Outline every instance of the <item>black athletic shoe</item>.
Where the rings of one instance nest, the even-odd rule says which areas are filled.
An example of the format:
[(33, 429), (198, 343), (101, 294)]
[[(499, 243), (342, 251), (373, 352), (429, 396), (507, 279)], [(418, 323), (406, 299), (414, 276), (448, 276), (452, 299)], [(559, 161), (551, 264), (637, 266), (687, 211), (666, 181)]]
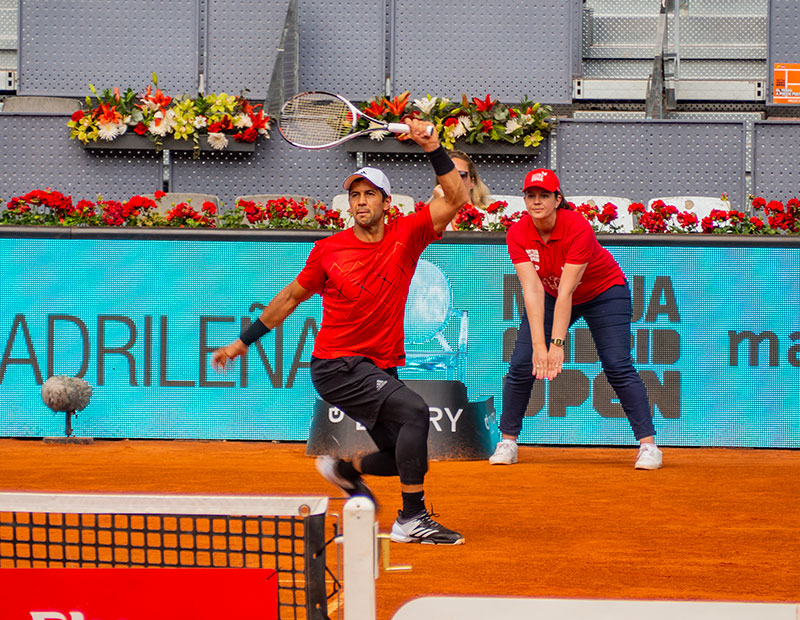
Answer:
[(346, 494), (350, 497), (354, 496), (365, 497), (371, 500), (375, 506), (376, 512), (378, 508), (378, 504), (372, 492), (360, 476), (353, 480), (347, 479), (341, 476), (338, 471), (338, 461), (332, 457), (324, 454), (316, 459), (316, 466), (319, 473), (328, 481), (338, 487)]
[(402, 511), (398, 511), (398, 517), (394, 523), (389, 538), (395, 542), (449, 545), (464, 544), (465, 540), (461, 534), (443, 526), (433, 519), (439, 515), (426, 511), (417, 516), (406, 520), (402, 518)]

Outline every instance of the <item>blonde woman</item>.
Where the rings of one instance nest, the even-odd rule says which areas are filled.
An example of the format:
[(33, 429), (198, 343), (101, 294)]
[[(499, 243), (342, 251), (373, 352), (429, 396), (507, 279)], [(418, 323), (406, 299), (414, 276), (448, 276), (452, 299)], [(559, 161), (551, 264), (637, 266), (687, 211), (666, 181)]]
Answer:
[[(484, 211), (489, 203), (489, 189), (481, 179), (476, 167), (469, 155), (462, 151), (454, 150), (448, 153), (456, 168), (470, 196), (469, 203), (479, 210)], [(429, 202), (438, 197), (442, 197), (443, 193), (440, 185), (436, 184)], [(455, 230), (455, 217), (447, 227), (447, 230)]]

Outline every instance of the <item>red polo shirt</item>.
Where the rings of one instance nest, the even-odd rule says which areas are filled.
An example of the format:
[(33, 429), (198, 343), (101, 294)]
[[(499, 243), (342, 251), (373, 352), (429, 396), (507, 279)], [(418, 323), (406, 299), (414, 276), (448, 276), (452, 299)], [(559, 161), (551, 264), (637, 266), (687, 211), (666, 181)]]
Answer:
[(611, 254), (599, 244), (589, 222), (576, 211), (558, 208), (555, 226), (547, 243), (543, 241), (532, 219), (527, 213), (517, 222), (510, 227), (507, 233), (507, 248), (513, 264), (532, 262), (547, 293), (557, 298), (561, 274), (565, 264), (588, 264), (581, 280), (573, 294), (573, 305), (589, 301), (612, 286), (626, 283), (625, 276)]
[(302, 287), (321, 295), (323, 299), (323, 315), (321, 327), (315, 339), (313, 356), (323, 359), (351, 356), (365, 356), (382, 368), (401, 366), (405, 364), (404, 335), (404, 313), (410, 285), (420, 255), (427, 245), (441, 237), (434, 229), (428, 208), (400, 218), (386, 225), (384, 238), (375, 244), (358, 240), (351, 228), (316, 242), (297, 280)]

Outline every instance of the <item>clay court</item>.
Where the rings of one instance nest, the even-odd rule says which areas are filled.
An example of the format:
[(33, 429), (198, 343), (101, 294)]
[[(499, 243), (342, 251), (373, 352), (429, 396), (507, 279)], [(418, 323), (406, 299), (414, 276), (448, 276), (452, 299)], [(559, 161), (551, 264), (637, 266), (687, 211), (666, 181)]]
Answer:
[[(665, 448), (665, 469), (653, 472), (633, 470), (633, 448), (521, 447), (519, 465), (495, 468), (482, 461), (432, 462), (426, 494), (443, 523), (465, 534), (465, 546), (445, 547), (391, 544), (391, 563), (413, 565), (412, 572), (383, 573), (377, 581), (378, 619), (388, 620), (403, 603), (421, 595), (497, 595), (532, 597), (799, 602), (800, 594), (800, 451), (749, 449)], [(290, 443), (100, 440), (89, 445), (47, 444), (39, 440), (4, 439), (0, 441), (0, 491), (195, 493), (208, 494), (330, 494), (336, 491), (317, 475), (312, 458), (304, 456), (304, 444)], [(370, 483), (382, 504), (377, 515), (382, 531), (390, 530), (399, 498), (397, 480), (371, 478)], [(340, 511), (342, 503), (334, 500), (331, 510)]]

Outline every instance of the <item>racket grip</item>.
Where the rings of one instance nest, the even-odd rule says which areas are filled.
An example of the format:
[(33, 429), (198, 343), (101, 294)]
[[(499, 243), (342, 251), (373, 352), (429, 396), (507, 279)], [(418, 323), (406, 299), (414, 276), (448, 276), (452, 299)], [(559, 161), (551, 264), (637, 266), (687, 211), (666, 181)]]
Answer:
[[(398, 134), (406, 133), (410, 133), (410, 128), (407, 124), (403, 123), (389, 123), (386, 127), (388, 131)], [(427, 131), (428, 136), (431, 136), (433, 133), (433, 126), (428, 126)]]

